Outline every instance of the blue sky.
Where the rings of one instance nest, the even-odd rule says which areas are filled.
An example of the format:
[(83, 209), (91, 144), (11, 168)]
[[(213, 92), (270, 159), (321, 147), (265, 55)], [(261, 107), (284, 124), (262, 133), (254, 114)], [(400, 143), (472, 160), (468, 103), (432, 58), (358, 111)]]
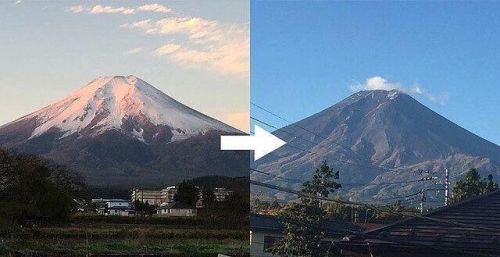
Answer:
[(244, 1), (221, 0), (212, 2), (201, 0), (195, 1), (50, 1), (5, 0), (0, 2), (0, 101), (2, 108), (0, 115), (0, 125), (45, 106), (65, 96), (99, 76), (120, 75), (136, 75), (178, 100), (202, 112), (242, 129), (248, 128), (249, 88), (249, 3)]
[[(500, 44), (500, 2), (388, 2), (266, 1), (251, 1), (251, 98), (253, 102), (268, 108), (293, 121), (299, 120), (334, 104), (353, 93), (353, 88), (372, 86), (398, 87), (410, 93), (418, 100), (435, 111), (468, 130), (496, 144), (500, 144)], [(252, 114), (280, 126), (287, 124), (256, 109), (252, 109)]]

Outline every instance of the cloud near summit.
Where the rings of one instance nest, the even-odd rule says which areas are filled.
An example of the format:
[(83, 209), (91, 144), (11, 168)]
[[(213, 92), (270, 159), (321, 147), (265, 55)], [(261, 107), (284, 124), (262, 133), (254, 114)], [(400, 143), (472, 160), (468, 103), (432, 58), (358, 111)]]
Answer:
[(380, 76), (369, 77), (364, 83), (356, 83), (351, 85), (350, 89), (354, 91), (367, 90), (398, 90), (405, 93), (416, 96), (423, 96), (432, 102), (436, 102), (440, 104), (446, 104), (448, 100), (448, 95), (445, 93), (437, 94), (433, 94), (429, 92), (420, 85), (418, 83), (414, 83), (410, 86), (408, 86), (398, 82), (392, 82)]

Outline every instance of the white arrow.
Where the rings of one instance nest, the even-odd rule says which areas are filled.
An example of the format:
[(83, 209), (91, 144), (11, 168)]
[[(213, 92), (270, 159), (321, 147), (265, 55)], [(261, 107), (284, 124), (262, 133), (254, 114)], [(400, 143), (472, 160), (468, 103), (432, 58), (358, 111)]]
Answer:
[(280, 139), (256, 125), (254, 126), (255, 136), (221, 136), (221, 150), (254, 150), (254, 160), (257, 160), (287, 143)]

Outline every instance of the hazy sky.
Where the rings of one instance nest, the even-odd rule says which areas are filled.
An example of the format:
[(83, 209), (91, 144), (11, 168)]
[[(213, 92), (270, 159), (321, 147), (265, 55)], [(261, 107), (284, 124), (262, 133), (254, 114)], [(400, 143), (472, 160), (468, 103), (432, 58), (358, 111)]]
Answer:
[(6, 123), (47, 105), (65, 96), (99, 76), (120, 75), (136, 75), (184, 104), (241, 129), (247, 130), (249, 94), (249, 6), (248, 1), (143, 1), (11, 1), (0, 2), (0, 99), (2, 110), (0, 114), (0, 124)]
[[(425, 2), (367, 1), (354, 2), (340, 1), (259, 1), (251, 3), (251, 72), (252, 84), (251, 97), (253, 101), (278, 113), (293, 121), (306, 117), (338, 102), (359, 89), (398, 88), (412, 95), (419, 101), (445, 117), (470, 131), (499, 145), (500, 138), (500, 2), (491, 1), (473, 2), (429, 1)], [(279, 126), (287, 124), (253, 107), (252, 114)]]

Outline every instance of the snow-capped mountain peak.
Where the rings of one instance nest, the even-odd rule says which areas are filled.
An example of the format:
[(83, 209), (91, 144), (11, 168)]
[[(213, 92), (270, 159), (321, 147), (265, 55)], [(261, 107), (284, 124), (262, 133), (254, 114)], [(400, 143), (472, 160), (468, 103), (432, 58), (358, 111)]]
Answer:
[(48, 132), (56, 130), (62, 132), (61, 138), (74, 134), (91, 136), (101, 134), (110, 130), (118, 130), (145, 142), (153, 140), (161, 134), (166, 134), (173, 141), (204, 133), (212, 130), (230, 132), (237, 132), (237, 130), (190, 108), (182, 104), (139, 78), (132, 76), (109, 76), (98, 78), (74, 92), (69, 96), (20, 119), (11, 123), (23, 120), (36, 120), (30, 139), (35, 138)]

